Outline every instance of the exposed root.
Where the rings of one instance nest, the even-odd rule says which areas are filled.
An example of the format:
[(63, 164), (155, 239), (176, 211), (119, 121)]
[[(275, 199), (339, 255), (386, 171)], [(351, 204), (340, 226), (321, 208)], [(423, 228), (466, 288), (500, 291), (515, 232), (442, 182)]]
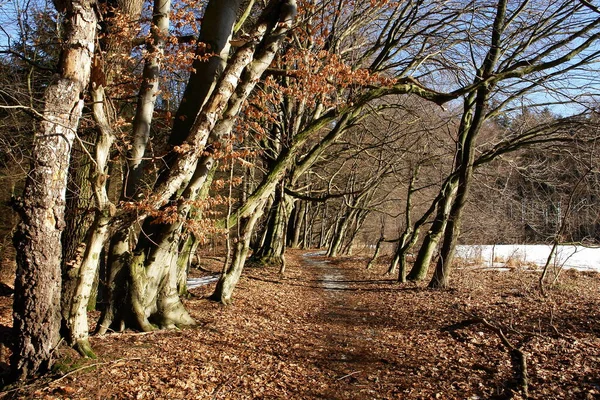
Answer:
[(515, 346), (508, 340), (501, 327), (493, 324), (485, 319), (474, 315), (470, 315), (472, 318), (456, 323), (445, 328), (444, 331), (447, 331), (454, 335), (456, 330), (475, 324), (481, 324), (498, 336), (503, 345), (508, 351), (510, 355), (513, 372), (516, 384), (516, 389), (523, 397), (528, 398), (528, 391), (529, 379), (528, 375), (526, 355), (520, 348)]
[(74, 349), (83, 357), (87, 358), (96, 359), (97, 357), (92, 348), (88, 340), (86, 339), (81, 339), (76, 342), (73, 346)]

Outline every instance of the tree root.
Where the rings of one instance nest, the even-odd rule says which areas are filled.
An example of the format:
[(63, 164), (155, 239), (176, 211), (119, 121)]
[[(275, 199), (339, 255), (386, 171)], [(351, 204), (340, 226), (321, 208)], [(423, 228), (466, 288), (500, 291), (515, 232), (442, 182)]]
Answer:
[(73, 348), (83, 357), (87, 358), (96, 359), (97, 357), (92, 348), (88, 340), (86, 339), (81, 339), (74, 343)]
[(526, 354), (521, 350), (521, 346), (515, 346), (508, 340), (501, 327), (493, 324), (483, 318), (473, 315), (468, 315), (472, 317), (468, 319), (449, 326), (443, 329), (453, 334), (456, 330), (475, 324), (481, 324), (498, 336), (503, 345), (508, 351), (510, 355), (513, 372), (516, 384), (516, 389), (523, 397), (528, 398), (529, 380), (527, 366)]

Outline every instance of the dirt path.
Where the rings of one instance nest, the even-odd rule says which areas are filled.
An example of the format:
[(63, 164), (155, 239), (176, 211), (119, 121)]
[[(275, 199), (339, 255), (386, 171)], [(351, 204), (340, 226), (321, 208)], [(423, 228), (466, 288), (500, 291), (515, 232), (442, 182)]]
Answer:
[(324, 298), (324, 308), (320, 320), (324, 327), (328, 328), (323, 337), (325, 347), (330, 350), (324, 358), (322, 366), (333, 371), (339, 376), (336, 380), (348, 383), (357, 382), (359, 377), (364, 375), (368, 372), (363, 365), (369, 358), (369, 348), (377, 332), (370, 328), (357, 329), (357, 325), (367, 320), (368, 316), (373, 315), (375, 311), (362, 304), (357, 295), (358, 289), (351, 287), (358, 282), (349, 279), (347, 271), (324, 257), (324, 252), (318, 253), (308, 253), (303, 255), (304, 263), (311, 267), (313, 274), (322, 286), (322, 293), (316, 293)]

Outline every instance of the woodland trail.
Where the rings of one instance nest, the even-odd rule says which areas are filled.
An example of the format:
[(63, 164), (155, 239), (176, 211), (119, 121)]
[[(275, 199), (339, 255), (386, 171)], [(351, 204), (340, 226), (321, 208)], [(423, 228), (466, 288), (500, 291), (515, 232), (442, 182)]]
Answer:
[[(544, 298), (536, 293), (537, 275), (524, 271), (501, 272), (463, 270), (456, 274), (453, 290), (439, 291), (426, 290), (425, 283), (401, 285), (383, 275), (386, 266), (382, 264), (369, 271), (365, 270), (366, 260), (357, 256), (328, 259), (318, 252), (288, 251), (286, 275), (281, 276), (276, 267), (248, 267), (235, 291), (233, 304), (226, 307), (208, 300), (213, 285), (198, 286), (184, 303), (199, 325), (191, 329), (145, 333), (128, 332), (91, 338), (99, 360), (81, 360), (71, 349), (60, 347), (56, 380), (39, 382), (0, 398), (29, 399), (400, 399), (483, 399), (512, 397), (514, 374), (509, 356), (496, 335), (478, 324), (448, 329), (469, 318), (465, 312), (479, 315), (496, 324), (512, 327), (505, 333), (513, 344), (523, 340), (523, 351), (527, 353), (530, 378), (530, 399), (591, 399), (600, 395), (600, 299), (600, 275), (566, 271), (561, 278), (561, 285)], [(216, 262), (202, 267), (217, 273), (223, 264)], [(10, 309), (6, 303), (4, 318), (9, 321)]]
[(358, 289), (351, 288), (350, 284), (358, 283), (349, 279), (346, 271), (323, 257), (315, 257), (323, 254), (315, 253), (308, 253), (303, 255), (305, 263), (315, 269), (313, 272), (320, 281), (323, 288), (324, 310), (321, 319), (326, 327), (330, 328), (324, 336), (325, 345), (331, 350), (324, 358), (323, 362), (327, 364), (329, 369), (339, 371), (339, 380), (357, 381), (356, 375), (363, 373), (361, 365), (370, 358), (370, 344), (377, 334), (376, 330), (367, 326), (361, 327), (362, 323), (366, 322), (369, 316), (375, 315), (375, 310), (362, 303), (355, 294)]

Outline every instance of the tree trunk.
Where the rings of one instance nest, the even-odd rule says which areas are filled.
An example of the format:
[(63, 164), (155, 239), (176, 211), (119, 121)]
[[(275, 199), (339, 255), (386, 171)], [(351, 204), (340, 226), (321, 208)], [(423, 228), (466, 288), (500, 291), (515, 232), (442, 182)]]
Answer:
[(98, 125), (98, 138), (95, 151), (95, 166), (90, 175), (96, 206), (95, 218), (88, 232), (80, 267), (77, 275), (74, 279), (74, 290), (69, 300), (64, 302), (68, 308), (63, 311), (67, 314), (66, 323), (68, 343), (84, 356), (95, 358), (88, 339), (89, 331), (87, 313), (88, 305), (94, 286), (94, 281), (97, 275), (102, 252), (108, 236), (108, 228), (116, 209), (108, 197), (106, 186), (109, 155), (114, 138), (110, 122), (105, 112), (105, 105), (104, 88), (100, 85), (94, 85), (92, 93), (94, 117)]
[(437, 207), (437, 215), (425, 237), (412, 268), (407, 278), (408, 280), (415, 281), (423, 280), (426, 276), (434, 253), (437, 247), (440, 238), (446, 226), (447, 220), (458, 185), (457, 179), (452, 179), (443, 187), (443, 196)]
[(258, 201), (253, 212), (249, 213), (249, 217), (243, 217), (238, 221), (239, 227), (239, 232), (230, 265), (226, 265), (222, 274), (211, 297), (212, 300), (225, 304), (230, 304), (233, 292), (240, 278), (250, 247), (250, 240), (253, 232), (254, 226), (263, 212), (267, 195), (262, 200)]
[(340, 254), (348, 225), (348, 220), (349, 216), (344, 214), (338, 221), (335, 226), (332, 237), (327, 254), (328, 257), (336, 257)]
[[(289, 229), (290, 236), (290, 240), (289, 244), (291, 248), (299, 248), (301, 240), (301, 236), (303, 232), (303, 227), (305, 227), (305, 220), (307, 207), (307, 203), (304, 201), (298, 201), (296, 205), (293, 209), (293, 216), (290, 220)], [(307, 230), (304, 228), (304, 232)]]
[[(196, 79), (209, 79), (211, 88), (219, 82), (221, 86), (207, 93), (208, 99), (188, 98), (184, 103), (201, 100), (205, 105), (199, 115), (188, 115), (193, 123), (184, 131), (174, 126), (170, 144), (176, 144), (184, 138), (193, 146), (193, 150), (183, 153), (173, 152), (168, 163), (170, 168), (164, 171), (155, 186), (154, 197), (157, 206), (162, 206), (177, 193), (177, 221), (172, 224), (154, 226), (147, 220), (144, 224), (143, 233), (129, 262), (130, 292), (126, 297), (129, 305), (127, 315), (122, 316), (122, 321), (106, 319), (102, 322), (103, 327), (132, 323), (135, 328), (143, 330), (192, 324), (193, 320), (188, 315), (177, 294), (177, 254), (182, 226), (190, 209), (190, 200), (194, 199), (211, 170), (213, 161), (210, 156), (205, 157), (208, 163), (197, 161), (207, 143), (215, 142), (231, 131), (235, 118), (243, 103), (266, 68), (271, 62), (289, 26), (276, 25), (272, 22), (279, 18), (277, 1), (272, 1), (255, 26), (253, 34), (256, 40), (248, 43), (237, 50), (223, 74), (222, 80), (217, 81), (217, 76), (203, 76)], [(225, 3), (211, 2), (207, 11), (214, 10), (218, 16), (228, 16), (228, 26), (216, 23), (205, 15), (204, 32), (218, 33), (218, 37), (224, 36), (227, 47), (235, 18), (235, 10), (230, 10), (231, 2)], [(124, 301), (116, 298), (112, 302)]]
[(34, 144), (32, 165), (26, 183), (21, 211), (22, 221), (14, 238), (17, 255), (17, 271), (15, 283), (14, 312), (14, 330), (17, 336), (10, 364), (17, 379), (24, 379), (48, 370), (52, 363), (52, 353), (59, 340), (62, 248), (61, 233), (64, 227), (64, 211), (68, 169), (71, 151), (83, 106), (82, 93), (88, 84), (95, 41), (97, 19), (92, 1), (82, 1), (55, 2), (59, 12), (66, 9), (65, 26), (66, 39), (59, 66), (60, 74), (46, 89), (45, 96), (44, 119)]
[(275, 194), (275, 200), (272, 207), (273, 212), (270, 215), (267, 221), (265, 239), (261, 246), (258, 250), (254, 258), (265, 265), (281, 265), (283, 261), (283, 256), (285, 249), (285, 241), (290, 212), (293, 206), (293, 200), (283, 192), (283, 183), (277, 187)]
[(325, 247), (326, 241), (326, 227), (325, 220), (326, 222), (328, 207), (328, 203), (325, 203), (324, 207), (322, 209), (320, 224), (319, 237), (318, 248), (320, 249), (324, 247)]
[(457, 196), (450, 213), (444, 233), (444, 239), (433, 277), (429, 284), (430, 288), (447, 288), (449, 284), (450, 268), (453, 261), (457, 241), (460, 231), (462, 211), (465, 205), (469, 190), (473, 169), (472, 164), (465, 167), (465, 174), (462, 180)]
[[(255, 26), (252, 34), (255, 39), (239, 48), (224, 72), (218, 88), (212, 94), (191, 126), (187, 140), (195, 145), (196, 150), (178, 157), (170, 164), (171, 168), (157, 184), (157, 197), (162, 197), (161, 192), (173, 194), (173, 189), (185, 187), (177, 201), (177, 223), (152, 229), (146, 221), (144, 232), (152, 234), (152, 238), (142, 237), (136, 247), (131, 267), (131, 305), (138, 328), (144, 330), (154, 329), (151, 320), (160, 326), (186, 325), (193, 323), (177, 296), (176, 252), (181, 232), (181, 225), (187, 216), (190, 205), (189, 200), (195, 198), (202, 183), (207, 179), (212, 167), (212, 159), (209, 155), (203, 159), (208, 163), (196, 161), (193, 169), (194, 157), (208, 143), (215, 143), (230, 133), (240, 109), (265, 70), (269, 66), (290, 26), (276, 23), (281, 16), (280, 2), (273, 0), (269, 4)], [(246, 258), (249, 242), (257, 218), (252, 217), (244, 229), (243, 238), (234, 255), (231, 272), (223, 275), (224, 299), (230, 298)], [(279, 169), (257, 197), (248, 200), (254, 212), (260, 216), (264, 207), (264, 202), (277, 182), (281, 179), (285, 169)], [(187, 179), (190, 167), (194, 173)], [(220, 32), (226, 32), (219, 25)], [(179, 133), (174, 130), (175, 139)], [(242, 218), (249, 218), (243, 213)]]
[(308, 249), (312, 247), (312, 229), (313, 225), (311, 222), (309, 225), (309, 217), (311, 206), (310, 208), (310, 203), (305, 202), (303, 217), (303, 225), (302, 234), (301, 249)]
[(461, 225), (462, 212), (465, 206), (469, 192), (474, 168), (473, 164), (476, 139), (484, 119), (484, 110), (487, 103), (489, 88), (485, 87), (465, 98), (463, 116), (461, 121), (456, 161), (458, 165), (454, 168), (458, 173), (457, 193), (449, 214), (447, 225), (444, 231), (444, 240), (434, 274), (429, 284), (429, 288), (447, 288), (449, 284), (450, 269), (454, 256)]
[(128, 155), (124, 197), (129, 199), (134, 198), (141, 182), (143, 171), (143, 158), (149, 138), (155, 105), (159, 92), (159, 83), (162, 59), (169, 35), (171, 0), (155, 0), (151, 30), (151, 37), (146, 45), (147, 54), (145, 60), (142, 78), (132, 130), (132, 144)]

